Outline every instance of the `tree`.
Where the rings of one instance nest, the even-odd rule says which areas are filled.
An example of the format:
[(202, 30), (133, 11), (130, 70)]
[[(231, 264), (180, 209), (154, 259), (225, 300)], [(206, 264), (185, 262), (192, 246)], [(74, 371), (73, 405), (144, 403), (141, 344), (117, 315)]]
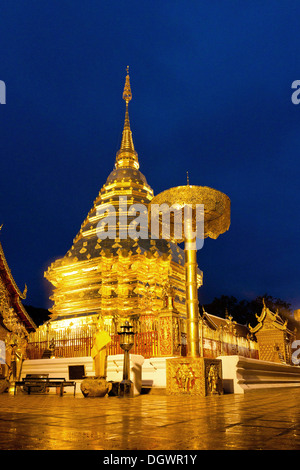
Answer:
[(258, 296), (254, 299), (250, 301), (248, 300), (242, 300), (238, 301), (234, 296), (229, 296), (223, 295), (219, 298), (215, 298), (210, 304), (205, 304), (204, 307), (206, 312), (220, 317), (224, 319), (227, 313), (232, 316), (234, 321), (243, 325), (247, 325), (250, 323), (253, 327), (257, 321), (255, 315), (261, 313), (263, 306), (263, 302), (274, 313), (277, 311), (284, 317), (292, 321), (292, 317), (291, 304), (278, 298), (275, 298), (268, 294), (263, 295), (265, 296)]
[(29, 315), (35, 323), (38, 326), (42, 325), (42, 324), (48, 320), (49, 320), (50, 314), (50, 313), (47, 309), (35, 307), (30, 305), (24, 305), (24, 307)]

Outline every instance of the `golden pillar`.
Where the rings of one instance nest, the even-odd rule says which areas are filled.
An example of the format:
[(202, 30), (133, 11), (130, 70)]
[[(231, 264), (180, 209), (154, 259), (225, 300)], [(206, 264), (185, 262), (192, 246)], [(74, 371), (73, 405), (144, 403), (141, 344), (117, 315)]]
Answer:
[(200, 357), (199, 338), (199, 310), (198, 301), (197, 278), (197, 253), (196, 249), (190, 249), (187, 247), (196, 242), (196, 239), (187, 239), (185, 242), (185, 265), (186, 287), (186, 311), (187, 315), (186, 319), (187, 323), (187, 355), (190, 357)]
[(168, 281), (164, 287), (164, 292), (166, 295), (165, 301), (165, 305), (158, 315), (159, 349), (159, 356), (176, 356), (181, 355), (181, 334), (180, 315), (177, 309), (175, 308), (173, 294), (174, 296), (174, 290)]

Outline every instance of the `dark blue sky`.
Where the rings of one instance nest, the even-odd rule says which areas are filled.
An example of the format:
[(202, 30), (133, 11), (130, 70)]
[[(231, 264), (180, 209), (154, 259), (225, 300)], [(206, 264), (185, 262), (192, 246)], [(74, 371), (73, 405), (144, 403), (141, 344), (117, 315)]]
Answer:
[(210, 186), (226, 193), (232, 201), (232, 220), (230, 230), (216, 240), (206, 240), (199, 254), (199, 266), (204, 272), (204, 285), (200, 290), (200, 303), (207, 303), (222, 294), (249, 299), (267, 293), (291, 302), (294, 308), (300, 308), (300, 190), (299, 186), (300, 156), (300, 107), (291, 103), (292, 82), (300, 78), (299, 29), (300, 1), (194, 1), (158, 0), (146, 1), (50, 0), (13, 1), (0, 3), (0, 36), (1, 52), (0, 79), (5, 81), (7, 89), (7, 104), (0, 107), (1, 117), (0, 223), (4, 223), (0, 238), (13, 275), (21, 290), (26, 282), (29, 290), (26, 303), (41, 307), (49, 307), (49, 285), (42, 275), (50, 262), (66, 253), (113, 166), (116, 152), (119, 148), (124, 119), (124, 103), (122, 97), (126, 68), (129, 64), (133, 99), (130, 104), (131, 127), (142, 171), (156, 194), (169, 187), (185, 184), (188, 170), (191, 184)]

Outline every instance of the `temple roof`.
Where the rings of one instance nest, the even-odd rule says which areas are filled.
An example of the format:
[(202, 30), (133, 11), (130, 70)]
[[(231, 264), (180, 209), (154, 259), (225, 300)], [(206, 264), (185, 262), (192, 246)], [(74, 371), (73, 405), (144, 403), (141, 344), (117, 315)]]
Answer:
[(27, 288), (25, 284), (25, 291), (21, 292), (16, 283), (12, 275), (5, 256), (2, 245), (0, 242), (0, 278), (9, 296), (11, 303), (11, 305), (17, 315), (19, 319), (24, 325), (28, 331), (34, 330), (36, 329), (36, 325), (28, 314), (25, 308), (22, 304), (21, 300), (24, 300), (26, 297)]
[(216, 330), (220, 328), (220, 327), (225, 328), (234, 328), (235, 332), (238, 336), (245, 337), (247, 337), (250, 332), (247, 326), (246, 325), (242, 325), (234, 321), (232, 317), (228, 315), (228, 318), (224, 318), (213, 315), (208, 313), (204, 311), (202, 315), (202, 317), (206, 324), (211, 328)]
[(170, 256), (173, 261), (180, 265), (184, 266), (184, 253), (182, 249), (173, 243), (166, 240), (160, 240), (140, 239), (134, 240), (129, 238), (125, 240), (112, 240), (108, 239), (104, 240), (98, 240), (93, 237), (87, 239), (82, 238), (73, 245), (73, 249), (69, 250), (67, 257), (70, 260), (80, 261), (101, 256), (117, 256), (121, 249), (123, 256), (131, 255), (146, 254), (157, 256)]
[(274, 314), (269, 308), (266, 307), (264, 300), (263, 303), (263, 307), (262, 311), (260, 315), (256, 315), (257, 323), (255, 327), (251, 327), (249, 324), (249, 329), (252, 333), (256, 333), (263, 329), (268, 330), (272, 329), (276, 329), (284, 331), (289, 334), (293, 334), (292, 326), (287, 318), (284, 318), (277, 310)]

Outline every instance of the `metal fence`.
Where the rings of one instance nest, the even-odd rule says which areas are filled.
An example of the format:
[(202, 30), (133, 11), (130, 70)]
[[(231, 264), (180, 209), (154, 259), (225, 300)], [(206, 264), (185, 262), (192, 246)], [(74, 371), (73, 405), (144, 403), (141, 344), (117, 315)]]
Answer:
[[(53, 353), (52, 353), (54, 357), (75, 357), (90, 356), (94, 341), (93, 336), (77, 335), (66, 337), (57, 333), (53, 338), (55, 347)], [(130, 352), (132, 354), (142, 355), (146, 358), (155, 357), (159, 355), (158, 346), (158, 331), (148, 332), (136, 333), (134, 336), (134, 344)], [(49, 347), (49, 342), (45, 340), (43, 341), (29, 342), (27, 348), (27, 355), (28, 359), (41, 359), (44, 353)], [(120, 339), (119, 335), (111, 335), (111, 342), (107, 347), (107, 355), (113, 355), (122, 354), (123, 352), (120, 346)]]
[[(30, 335), (27, 351), (27, 355), (28, 359), (38, 359), (42, 358), (44, 353), (49, 347), (50, 341), (54, 341), (54, 350), (51, 354), (55, 357), (76, 357), (91, 356), (91, 352), (94, 342), (94, 338), (97, 328), (89, 326), (85, 328), (73, 328), (57, 330), (39, 330)], [(200, 332), (201, 353), (205, 357), (216, 357), (220, 355), (233, 355), (238, 354), (242, 356), (253, 358), (258, 358), (258, 352), (257, 343), (238, 336), (220, 331), (215, 331), (210, 328), (205, 327)], [(130, 352), (147, 358), (160, 356), (159, 337), (159, 332), (155, 330), (143, 332), (137, 331), (134, 336), (134, 343)], [(123, 352), (120, 346), (120, 335), (108, 331), (111, 337), (111, 341), (107, 347), (107, 355), (113, 355), (122, 354)], [(186, 334), (181, 332), (181, 355), (186, 356)]]

